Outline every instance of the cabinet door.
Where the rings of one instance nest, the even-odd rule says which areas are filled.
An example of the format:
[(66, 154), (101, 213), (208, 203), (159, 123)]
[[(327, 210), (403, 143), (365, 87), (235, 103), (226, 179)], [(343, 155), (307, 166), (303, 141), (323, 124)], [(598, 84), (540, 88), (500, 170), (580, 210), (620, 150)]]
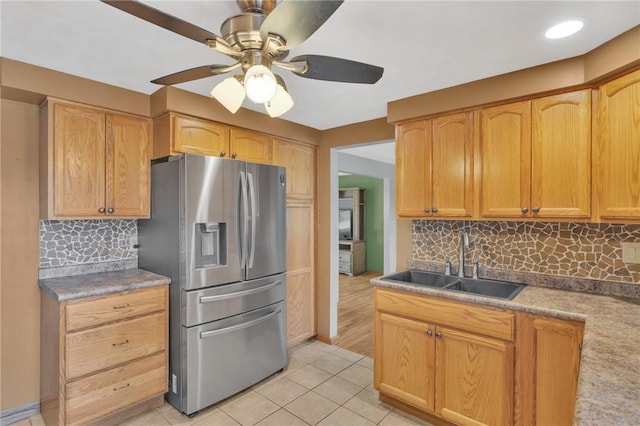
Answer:
[(532, 100), (532, 147), (531, 180), (532, 184), (531, 211), (534, 217), (565, 217), (590, 218), (591, 190), (591, 90), (580, 91)]
[(461, 113), (437, 118), (433, 120), (432, 168), (432, 202), (431, 209), (434, 216), (447, 216), (464, 217), (471, 216), (473, 212), (473, 142), (472, 119), (471, 113)]
[(150, 141), (150, 120), (129, 116), (108, 114), (107, 119), (106, 146), (106, 201), (107, 215), (121, 217), (149, 217), (150, 165), (149, 145)]
[(434, 362), (435, 348), (434, 327), (424, 322), (409, 319), (377, 311), (375, 319), (375, 350), (374, 383), (375, 388), (382, 392), (413, 406), (430, 412), (434, 412)]
[(180, 153), (190, 153), (222, 157), (229, 156), (229, 128), (225, 126), (211, 122), (197, 119), (180, 116), (173, 116), (173, 151)]
[(599, 183), (599, 215), (601, 219), (628, 219), (636, 221), (640, 219), (640, 70), (601, 86), (599, 97), (600, 107), (598, 124), (599, 128), (599, 134), (597, 154), (598, 158), (597, 182)]
[(54, 181), (54, 216), (69, 216), (102, 217), (100, 210), (105, 208), (105, 113), (82, 107), (60, 104), (54, 104), (54, 136), (53, 153)]
[(398, 216), (413, 217), (423, 217), (431, 214), (431, 157), (432, 135), (432, 120), (424, 120), (400, 125), (396, 129), (396, 212)]
[(315, 293), (314, 246), (314, 207), (312, 203), (289, 203), (287, 206), (287, 344), (292, 345), (315, 335)]
[(582, 341), (583, 325), (574, 322), (539, 318), (534, 320), (535, 368), (535, 424), (540, 426), (549, 425), (572, 425), (574, 412), (580, 357), (580, 345)]
[(285, 167), (287, 171), (287, 198), (294, 199), (313, 199), (315, 191), (315, 148), (310, 145), (279, 140), (275, 139), (273, 142), (273, 164)]
[(262, 134), (236, 129), (231, 129), (230, 134), (230, 156), (232, 158), (244, 161), (271, 164), (271, 154), (272, 148), (271, 137)]
[(528, 217), (531, 210), (530, 201), (531, 184), (530, 177), (531, 129), (531, 107), (528, 101), (482, 109), (481, 114), (481, 136), (480, 140), (481, 162), (481, 216), (486, 217)]
[(436, 414), (457, 424), (466, 425), (512, 425), (513, 414), (514, 349), (512, 344), (495, 339), (445, 328), (438, 326), (436, 336), (436, 396), (435, 400)]

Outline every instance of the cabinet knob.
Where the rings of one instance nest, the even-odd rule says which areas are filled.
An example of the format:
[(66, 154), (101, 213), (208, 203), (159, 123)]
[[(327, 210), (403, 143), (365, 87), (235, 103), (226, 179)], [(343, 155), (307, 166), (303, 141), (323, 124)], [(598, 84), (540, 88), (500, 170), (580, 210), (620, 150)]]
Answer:
[(109, 214), (113, 214), (114, 212), (114, 208), (108, 208), (107, 213)]
[(232, 153), (232, 157), (234, 160), (237, 156), (237, 153), (235, 152)]
[(433, 213), (437, 213), (438, 211), (439, 210), (435, 207), (433, 207), (432, 211)]
[(540, 208), (538, 207), (533, 207), (532, 211), (534, 214), (538, 214), (540, 210)]
[(430, 209), (429, 208), (425, 208), (424, 211), (425, 213), (429, 213), (430, 211)]
[(521, 211), (523, 214), (527, 214), (528, 213), (528, 209), (527, 207), (523, 207), (522, 206)]
[(98, 209), (98, 211), (100, 214), (104, 214), (105, 213), (105, 209), (106, 208), (102, 207)]
[(426, 332), (427, 336), (431, 337), (433, 334), (434, 333), (430, 330), (429, 330)]
[(226, 155), (226, 151), (221, 151), (220, 153), (220, 157), (224, 157)]
[(436, 338), (442, 338), (442, 334), (440, 332), (436, 332), (435, 334)]

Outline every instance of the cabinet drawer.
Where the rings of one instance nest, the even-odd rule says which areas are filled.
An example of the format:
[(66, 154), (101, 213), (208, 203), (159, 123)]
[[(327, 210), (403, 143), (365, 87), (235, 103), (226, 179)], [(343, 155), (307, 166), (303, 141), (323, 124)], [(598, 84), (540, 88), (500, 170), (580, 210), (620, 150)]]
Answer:
[(66, 373), (67, 380), (79, 377), (166, 349), (167, 320), (165, 312), (163, 312), (139, 318), (111, 324), (96, 328), (68, 334), (65, 339), (67, 356), (66, 361)]
[(344, 251), (340, 251), (339, 254), (339, 261), (342, 262), (351, 262), (352, 253), (350, 252)]
[(339, 263), (339, 272), (344, 273), (351, 273), (351, 264), (349, 263)]
[(486, 308), (434, 297), (415, 295), (404, 292), (376, 288), (376, 295), (375, 299), (376, 309), (382, 311), (431, 322), (484, 335), (511, 341), (514, 341), (514, 314), (502, 310)]
[(101, 297), (68, 302), (66, 306), (66, 330), (71, 331), (96, 326), (110, 322), (125, 319), (144, 314), (164, 310), (166, 306), (166, 299), (167, 287), (159, 286)]
[(167, 375), (165, 363), (166, 353), (162, 353), (146, 358), (69, 383), (65, 386), (67, 399), (66, 403), (67, 417), (67, 424), (85, 424), (90, 421), (167, 391)]

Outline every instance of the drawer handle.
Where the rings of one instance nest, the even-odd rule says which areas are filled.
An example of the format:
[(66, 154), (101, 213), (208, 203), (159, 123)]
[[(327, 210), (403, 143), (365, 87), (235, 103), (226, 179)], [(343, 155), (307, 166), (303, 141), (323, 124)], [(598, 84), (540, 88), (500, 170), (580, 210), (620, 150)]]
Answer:
[(127, 302), (126, 304), (121, 305), (113, 306), (113, 309), (122, 309), (126, 308), (130, 306)]
[(274, 311), (262, 317), (247, 322), (232, 326), (210, 331), (202, 332), (200, 334), (200, 338), (206, 338), (214, 336), (220, 334), (230, 332), (257, 324), (267, 320), (272, 317), (280, 314), (283, 311), (279, 308)]
[(282, 280), (277, 280), (267, 285), (251, 289), (245, 290), (229, 293), (217, 295), (207, 296), (200, 296), (199, 301), (201, 303), (209, 303), (227, 299), (240, 297), (262, 292), (282, 284)]
[(114, 347), (118, 347), (129, 343), (129, 340), (128, 339), (124, 341), (119, 343), (112, 343), (113, 348)]
[(131, 386), (130, 385), (128, 382), (127, 384), (122, 386), (118, 388), (113, 388), (113, 390), (114, 392), (122, 390), (127, 388)]

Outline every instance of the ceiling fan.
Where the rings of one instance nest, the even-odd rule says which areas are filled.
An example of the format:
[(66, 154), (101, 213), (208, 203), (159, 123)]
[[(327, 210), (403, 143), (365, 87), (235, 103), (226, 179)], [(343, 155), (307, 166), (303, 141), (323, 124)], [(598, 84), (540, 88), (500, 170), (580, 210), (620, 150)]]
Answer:
[(383, 75), (383, 68), (355, 61), (320, 55), (301, 55), (284, 62), (290, 50), (304, 42), (337, 10), (344, 0), (236, 0), (242, 12), (225, 20), (221, 26), (222, 37), (135, 0), (100, 0), (107, 4), (139, 18), (201, 43), (234, 59), (235, 63), (231, 65), (206, 65), (178, 72), (152, 80), (155, 84), (171, 85), (231, 72), (239, 69), (240, 73), (224, 80), (214, 87), (210, 94), (233, 114), (240, 108), (245, 96), (256, 103), (264, 103), (268, 115), (275, 117), (283, 114), (293, 106), (293, 100), (288, 93), (283, 79), (270, 70), (274, 66), (290, 71), (299, 76), (312, 79), (352, 83), (375, 84)]

